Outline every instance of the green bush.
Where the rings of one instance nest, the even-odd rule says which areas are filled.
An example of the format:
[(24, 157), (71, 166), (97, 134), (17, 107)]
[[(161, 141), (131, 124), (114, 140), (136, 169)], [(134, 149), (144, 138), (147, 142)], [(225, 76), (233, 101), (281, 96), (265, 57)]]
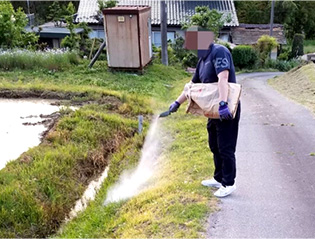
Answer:
[(256, 47), (259, 53), (260, 61), (262, 66), (264, 66), (270, 55), (270, 53), (274, 48), (278, 46), (278, 44), (276, 38), (268, 36), (269, 35), (263, 35), (258, 39)]
[(190, 52), (189, 51), (183, 59), (182, 62), (183, 66), (188, 67), (196, 67), (196, 66), (198, 62), (198, 58), (194, 53)]
[(181, 60), (186, 56), (189, 51), (190, 50), (188, 50), (184, 48), (184, 42), (185, 42), (184, 38), (180, 37), (177, 37), (175, 41), (171, 46), (174, 52), (174, 54), (179, 61), (183, 61)]
[(258, 56), (257, 52), (254, 48), (250, 46), (241, 45), (236, 47), (235, 47), (232, 52), (233, 60), (235, 66), (239, 68), (252, 68), (256, 66), (258, 61)]
[(296, 58), (296, 57), (304, 55), (303, 45), (304, 43), (304, 35), (302, 34), (295, 34), (293, 40), (291, 54), (291, 58)]
[(300, 65), (300, 61), (293, 59), (288, 61), (282, 60), (277, 59), (277, 60), (268, 59), (266, 62), (265, 67), (268, 68), (276, 69), (283, 72), (286, 72)]
[(4, 70), (25, 69), (30, 69), (28, 70), (37, 69), (60, 70), (69, 67), (74, 64), (78, 64), (80, 60), (78, 56), (75, 52), (64, 52), (60, 50), (56, 51), (43, 52), (37, 51), (39, 52), (23, 50), (12, 50), (14, 51), (10, 51), (0, 52), (0, 69)]
[(218, 40), (220, 41), (218, 41), (215, 43), (225, 46), (232, 54), (232, 49), (229, 43), (228, 42), (222, 41)]
[(277, 59), (279, 60), (286, 61), (289, 59), (289, 53), (288, 52), (284, 52), (280, 54), (279, 55)]
[(15, 11), (10, 1), (0, 1), (0, 47), (3, 48), (8, 49), (16, 47), (22, 47), (31, 48), (38, 42), (39, 36), (32, 32), (26, 32), (24, 28), (26, 27), (27, 23), (27, 19), (26, 15), (20, 7)]
[(290, 56), (291, 48), (288, 46), (283, 46), (281, 49), (279, 56), (276, 58), (279, 60), (283, 60), (285, 61), (290, 60)]

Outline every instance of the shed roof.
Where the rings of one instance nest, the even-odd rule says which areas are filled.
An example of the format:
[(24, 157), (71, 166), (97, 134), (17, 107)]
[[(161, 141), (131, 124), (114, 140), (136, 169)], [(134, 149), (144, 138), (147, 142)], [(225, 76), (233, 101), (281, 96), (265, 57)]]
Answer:
[[(40, 37), (49, 38), (64, 38), (65, 36), (70, 35), (70, 33), (69, 29), (61, 27), (42, 27), (40, 32), (39, 30), (39, 27), (33, 27), (35, 28), (27, 27), (24, 29), (28, 32), (33, 32), (37, 33), (39, 32)], [(76, 34), (83, 32), (83, 29), (81, 28), (78, 28), (74, 29), (75, 33), (78, 33)]]
[[(215, 9), (225, 14), (226, 15), (230, 14), (231, 18), (231, 21), (224, 24), (226, 26), (237, 26), (239, 25), (237, 16), (233, 0), (204, 1), (200, 1), (176, 0), (166, 0), (168, 11), (167, 21), (168, 25), (179, 26), (184, 22), (187, 21), (187, 17), (189, 17), (195, 14), (195, 6), (209, 6), (210, 9)], [(97, 0), (80, 0), (80, 2), (77, 15), (76, 22), (98, 23), (98, 5)], [(134, 6), (151, 6), (151, 16), (153, 25), (159, 25), (161, 21), (160, 18), (160, 0), (120, 0), (118, 6), (122, 5), (123, 6), (133, 5)]]
[[(251, 45), (256, 44), (259, 38), (263, 35), (269, 35), (270, 29), (270, 25), (268, 24), (240, 24), (239, 26), (234, 28), (231, 30), (232, 42), (237, 45)], [(273, 29), (273, 35), (277, 40), (279, 44), (287, 44), (284, 32), (283, 25), (279, 24), (274, 24)]]

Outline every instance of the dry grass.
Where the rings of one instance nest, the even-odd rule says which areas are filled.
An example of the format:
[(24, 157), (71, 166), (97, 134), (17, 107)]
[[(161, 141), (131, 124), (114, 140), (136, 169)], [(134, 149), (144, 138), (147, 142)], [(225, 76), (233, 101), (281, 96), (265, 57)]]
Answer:
[(281, 76), (273, 79), (269, 80), (269, 84), (273, 86), (277, 90), (289, 98), (300, 103), (308, 108), (315, 114), (315, 63), (309, 63), (309, 64), (296, 68)]

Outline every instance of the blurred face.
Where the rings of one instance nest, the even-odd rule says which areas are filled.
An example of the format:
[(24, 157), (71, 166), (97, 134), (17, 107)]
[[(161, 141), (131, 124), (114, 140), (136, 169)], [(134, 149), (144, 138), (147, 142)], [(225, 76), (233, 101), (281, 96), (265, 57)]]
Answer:
[(184, 47), (189, 50), (207, 50), (209, 47), (212, 42), (213, 44), (214, 36), (213, 32), (209, 31), (186, 31), (185, 36), (185, 43)]

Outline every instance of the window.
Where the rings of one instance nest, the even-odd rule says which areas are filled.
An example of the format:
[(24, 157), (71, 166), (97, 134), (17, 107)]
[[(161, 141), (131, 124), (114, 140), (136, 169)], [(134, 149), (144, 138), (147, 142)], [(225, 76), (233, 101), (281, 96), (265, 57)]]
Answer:
[[(159, 31), (152, 31), (152, 42), (156, 47), (160, 47), (161, 45), (161, 32)], [(174, 42), (175, 36), (175, 32), (167, 32), (167, 39), (172, 41), (173, 42)]]
[(104, 30), (93, 30), (93, 31), (89, 33), (89, 37), (92, 38), (100, 38), (105, 39), (105, 35)]

